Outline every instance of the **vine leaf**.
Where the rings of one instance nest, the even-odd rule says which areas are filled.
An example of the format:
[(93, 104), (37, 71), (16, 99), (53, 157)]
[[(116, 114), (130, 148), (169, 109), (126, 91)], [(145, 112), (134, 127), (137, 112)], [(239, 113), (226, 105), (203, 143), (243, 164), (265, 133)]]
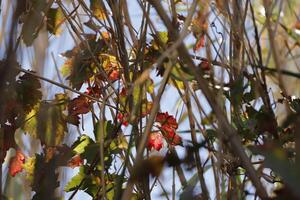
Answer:
[[(99, 40), (96, 40), (96, 35), (90, 34), (92, 35), (86, 35), (86, 40), (87, 41), (80, 43), (78, 47), (74, 47), (74, 48), (62, 54), (61, 55), (67, 58), (67, 59), (61, 68), (61, 73), (66, 79), (70, 81), (70, 85), (74, 88), (78, 90), (82, 87), (83, 84), (99, 72), (99, 68), (98, 70), (94, 59), (91, 55), (91, 51), (96, 55), (98, 55), (105, 50), (105, 43), (103, 39)], [(86, 42), (90, 48), (87, 48)]]
[(25, 156), (21, 151), (17, 150), (15, 156), (11, 158), (9, 166), (9, 174), (14, 177), (15, 175), (23, 170), (23, 165), (25, 162)]
[(28, 74), (23, 74), (25, 75), (20, 76), (18, 81), (17, 82), (16, 89), (18, 102), (20, 102), (25, 113), (29, 113), (36, 104), (41, 100), (42, 96), (42, 92), (40, 91), (41, 85), (38, 79), (36, 78), (32, 75)]
[(90, 144), (95, 142), (88, 136), (84, 134), (85, 135), (83, 135), (76, 140), (73, 144), (71, 148), (78, 154), (82, 154), (85, 150), (85, 148)]
[(102, 5), (101, 5), (99, 0), (90, 0), (90, 4), (91, 10), (92, 10), (94, 15), (100, 20), (105, 20), (106, 18), (106, 16), (103, 8)]
[(45, 156), (44, 154), (38, 155), (40, 154), (36, 154), (33, 179), (32, 188), (33, 191), (35, 191), (35, 195), (33, 196), (33, 200), (37, 200), (48, 199), (52, 200), (57, 199), (55, 196), (55, 191), (58, 186), (59, 186), (59, 182), (57, 181), (58, 177), (58, 175), (56, 171), (57, 166), (55, 156), (54, 158), (47, 161)]
[(84, 169), (83, 165), (82, 167), (80, 167), (78, 174), (72, 177), (72, 178), (66, 185), (64, 189), (64, 191), (69, 192), (74, 190), (78, 187), (79, 187), (80, 184), (83, 180), (85, 176)]
[(64, 14), (63, 13), (61, 9), (62, 8), (50, 8), (47, 15), (47, 30), (51, 33), (55, 35), (56, 35), (60, 34), (62, 30), (59, 28), (65, 20)]
[(27, 115), (26, 120), (27, 122), (24, 124), (23, 129), (24, 131), (33, 137), (40, 139), (42, 144), (49, 146), (55, 146), (61, 144), (67, 130), (66, 117), (63, 112), (59, 104), (43, 102), (41, 102)]
[(83, 190), (87, 193), (92, 197), (96, 197), (97, 192), (100, 184), (100, 178), (99, 178), (93, 174), (88, 172), (89, 171), (89, 167), (87, 166), (81, 166), (77, 175), (74, 176), (67, 184), (64, 189), (67, 192), (73, 191), (77, 189)]
[(152, 148), (156, 150), (157, 151), (159, 151), (163, 146), (163, 137), (161, 133), (157, 132), (152, 132), (154, 133), (150, 133), (148, 141), (148, 149), (151, 150)]
[(33, 3), (32, 4), (28, 13), (23, 17), (24, 23), (22, 29), (21, 35), (24, 42), (27, 46), (31, 46), (34, 40), (37, 36), (43, 22), (44, 17), (43, 14), (44, 13), (48, 13), (46, 12), (48, 5), (46, 0), (34, 0), (29, 2)]
[(91, 101), (86, 97), (80, 95), (80, 96), (75, 98), (72, 100), (71, 101), (68, 106), (68, 110), (70, 115), (74, 115), (85, 114), (89, 112), (90, 111)]
[(299, 183), (300, 174), (298, 168), (299, 170), (299, 166), (296, 164), (292, 164), (289, 159), (289, 155), (290, 153), (279, 145), (275, 143), (268, 143), (263, 145), (250, 147), (250, 150), (255, 154), (259, 154), (264, 156), (265, 160), (264, 164), (268, 167), (275, 171), (283, 180), (283, 182), (287, 184), (285, 186), (292, 190), (299, 198), (300, 194), (300, 193), (298, 189)]

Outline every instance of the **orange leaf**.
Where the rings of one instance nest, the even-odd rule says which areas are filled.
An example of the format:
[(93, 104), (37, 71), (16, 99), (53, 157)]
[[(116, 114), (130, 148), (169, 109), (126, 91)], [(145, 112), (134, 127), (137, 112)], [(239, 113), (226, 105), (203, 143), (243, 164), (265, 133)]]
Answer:
[(119, 71), (117, 70), (113, 70), (109, 75), (108, 79), (112, 81), (118, 80), (119, 78)]
[(197, 51), (201, 48), (205, 47), (205, 35), (203, 35), (205, 34), (201, 35), (199, 39), (198, 39), (194, 48), (194, 51)]
[(82, 165), (83, 164), (83, 160), (81, 159), (80, 155), (74, 155), (76, 156), (72, 157), (68, 163), (68, 167), (74, 168)]
[(25, 157), (23, 153), (21, 151), (17, 150), (15, 156), (11, 158), (9, 166), (9, 171), (10, 175), (14, 177), (15, 175), (23, 170), (23, 165), (25, 162)]

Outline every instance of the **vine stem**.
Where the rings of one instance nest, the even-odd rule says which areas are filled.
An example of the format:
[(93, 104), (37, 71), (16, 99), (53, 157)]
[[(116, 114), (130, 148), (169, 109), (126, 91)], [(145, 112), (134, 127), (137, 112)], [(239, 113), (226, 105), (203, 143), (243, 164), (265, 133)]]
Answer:
[(85, 93), (83, 92), (81, 92), (65, 85), (52, 80), (41, 76), (36, 74), (36, 73), (30, 71), (22, 68), (20, 67), (15, 67), (19, 70), (24, 73), (29, 74), (41, 80), (45, 81), (62, 88), (73, 92), (77, 94), (81, 95), (88, 98), (92, 100), (100, 103), (104, 103), (107, 106), (115, 109), (119, 109), (118, 108), (112, 105), (105, 103), (101, 100)]
[[(227, 141), (231, 144), (231, 149), (241, 160), (243, 166), (246, 170), (249, 177), (253, 183), (254, 186), (256, 187), (257, 193), (262, 199), (267, 199), (268, 197), (267, 193), (265, 189), (260, 181), (259, 177), (257, 175), (256, 171), (251, 163), (249, 158), (245, 152), (242, 146), (240, 137), (238, 136), (237, 132), (229, 123), (221, 108), (218, 104), (213, 93), (209, 89), (208, 84), (205, 80), (200, 74), (201, 74), (195, 65), (190, 56), (184, 44), (181, 44), (178, 48), (179, 56), (192, 70), (196, 75), (196, 80), (200, 89), (201, 89), (212, 109), (215, 113), (218, 119), (220, 127), (218, 131), (221, 137)], [(152, 0), (148, 2), (150, 2), (153, 6), (164, 23), (169, 32), (175, 37), (173, 38), (178, 38), (178, 33), (174, 28), (169, 18), (163, 8), (160, 2), (156, 0)]]

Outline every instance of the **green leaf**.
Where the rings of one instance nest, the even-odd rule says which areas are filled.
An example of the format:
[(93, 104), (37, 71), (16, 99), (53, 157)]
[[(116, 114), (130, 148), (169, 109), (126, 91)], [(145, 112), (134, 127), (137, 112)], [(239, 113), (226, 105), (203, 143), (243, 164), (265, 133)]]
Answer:
[(94, 143), (94, 142), (90, 137), (86, 135), (83, 135), (81, 136), (73, 143), (72, 148), (77, 154), (82, 154), (85, 150), (86, 147), (90, 144)]
[(32, 111), (26, 116), (26, 122), (23, 127), (24, 131), (33, 137), (40, 139), (42, 143), (48, 146), (53, 146), (61, 144), (61, 143), (64, 138), (65, 134), (67, 131), (67, 125), (65, 120), (65, 116), (62, 112), (60, 105), (59, 106), (54, 99), (54, 103), (41, 102), (40, 104), (36, 105)]
[(105, 12), (103, 11), (105, 11), (100, 2), (100, 0), (90, 0), (90, 7), (93, 12), (94, 15), (100, 20), (105, 20), (106, 18)]
[(74, 190), (77, 189), (77, 188), (83, 180), (85, 176), (84, 170), (84, 166), (81, 166), (77, 175), (73, 176), (71, 180), (67, 183), (64, 189), (64, 191), (69, 192)]
[(84, 148), (84, 152), (81, 154), (81, 158), (86, 159), (87, 161), (87, 163), (92, 164), (94, 161), (97, 155), (98, 157), (100, 150), (100, 145), (97, 143), (91, 143), (89, 144)]
[[(113, 125), (111, 120), (107, 121), (106, 121), (103, 123), (104, 127), (103, 129), (105, 130), (103, 134), (104, 138), (104, 139), (109, 138), (111, 138), (112, 134), (115, 128), (114, 125)], [(100, 122), (97, 122), (95, 126), (94, 133), (96, 140), (96, 141), (100, 141), (100, 132), (101, 128), (100, 126)]]
[(64, 21), (65, 19), (64, 15), (61, 9), (59, 8), (50, 8), (47, 15), (47, 30), (51, 33), (55, 35), (59, 34), (62, 31), (59, 28)]
[[(185, 67), (182, 67), (179, 63), (176, 63), (175, 66), (172, 67), (171, 74), (173, 78), (179, 81), (190, 81), (195, 79), (195, 77), (192, 72), (191, 72), (189, 68)], [(164, 63), (164, 65), (169, 64), (171, 63)], [(164, 67), (167, 68), (167, 66)]]
[(99, 178), (92, 174), (88, 174), (89, 168), (89, 166), (81, 166), (79, 170), (79, 173), (72, 178), (67, 184), (64, 189), (67, 192), (73, 191), (77, 189), (79, 186), (79, 190), (83, 190), (87, 193), (92, 197), (95, 197), (99, 188), (100, 180)]

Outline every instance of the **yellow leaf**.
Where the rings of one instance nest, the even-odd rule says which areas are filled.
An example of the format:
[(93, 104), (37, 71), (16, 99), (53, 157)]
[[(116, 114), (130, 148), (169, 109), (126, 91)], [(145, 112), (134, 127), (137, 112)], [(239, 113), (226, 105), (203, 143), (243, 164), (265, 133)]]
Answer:
[(125, 137), (126, 136), (118, 136), (118, 148), (126, 150), (127, 148), (128, 150), (128, 143)]
[(61, 25), (65, 20), (64, 14), (60, 8), (50, 8), (47, 15), (47, 28), (49, 32), (55, 35), (57, 35), (61, 33), (63, 31), (59, 28)]
[(105, 12), (103, 11), (105, 11), (101, 4), (100, 5), (100, 1), (98, 0), (91, 0), (91, 10), (92, 10), (94, 15), (100, 20), (105, 20), (106, 18)]
[(113, 70), (115, 70), (121, 68), (121, 64), (118, 62), (116, 57), (108, 54), (100, 54), (99, 57), (103, 62), (102, 63), (103, 69), (108, 73), (112, 71)]

